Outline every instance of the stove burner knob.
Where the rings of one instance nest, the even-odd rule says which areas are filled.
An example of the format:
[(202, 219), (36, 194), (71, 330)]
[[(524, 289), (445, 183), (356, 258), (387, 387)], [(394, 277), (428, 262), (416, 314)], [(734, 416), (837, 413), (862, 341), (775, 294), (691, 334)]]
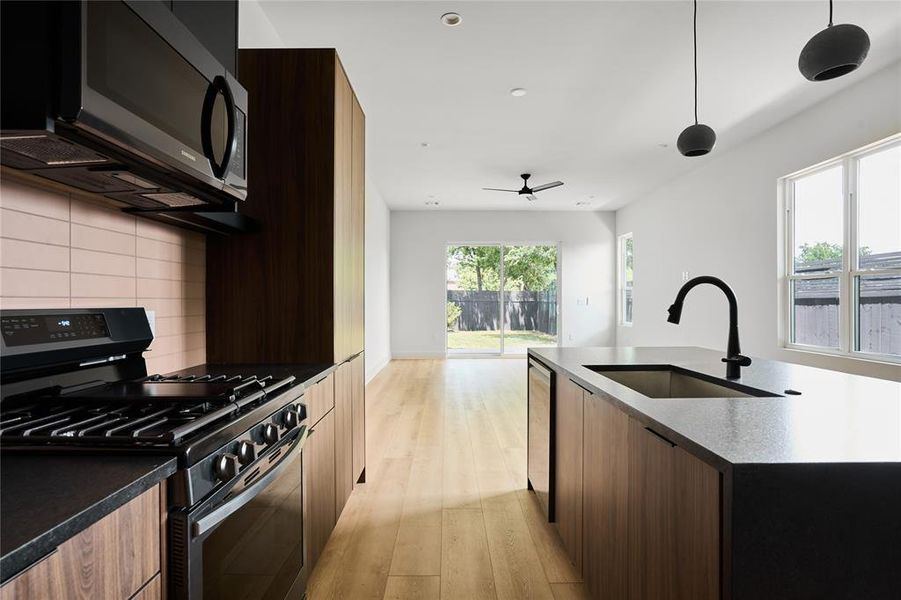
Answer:
[(234, 455), (229, 453), (225, 453), (216, 458), (213, 468), (216, 478), (223, 482), (229, 481), (237, 475), (238, 469), (237, 457)]
[(243, 441), (239, 443), (237, 451), (237, 459), (242, 465), (246, 465), (252, 462), (256, 458), (254, 445), (246, 441)]
[(271, 445), (278, 441), (279, 437), (278, 430), (272, 423), (264, 425), (262, 432), (262, 436), (264, 440), (267, 444)]
[(283, 416), (283, 421), (286, 428), (291, 429), (297, 427), (299, 422), (298, 414), (295, 408), (289, 408), (284, 411)]

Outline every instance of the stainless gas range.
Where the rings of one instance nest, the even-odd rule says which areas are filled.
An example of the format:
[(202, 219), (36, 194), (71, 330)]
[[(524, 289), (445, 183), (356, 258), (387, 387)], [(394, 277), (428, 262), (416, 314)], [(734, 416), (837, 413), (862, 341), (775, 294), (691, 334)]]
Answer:
[(148, 375), (142, 354), (153, 340), (143, 308), (83, 310), (3, 311), (0, 317), (2, 336), (2, 399), (0, 403), (0, 446), (3, 452), (144, 452), (178, 456), (178, 470), (169, 483), (169, 551), (168, 570), (171, 596), (178, 599), (249, 597), (281, 599), (299, 593), (305, 584), (302, 450), (308, 433), (302, 385), (311, 368), (268, 367), (203, 366), (170, 375)]

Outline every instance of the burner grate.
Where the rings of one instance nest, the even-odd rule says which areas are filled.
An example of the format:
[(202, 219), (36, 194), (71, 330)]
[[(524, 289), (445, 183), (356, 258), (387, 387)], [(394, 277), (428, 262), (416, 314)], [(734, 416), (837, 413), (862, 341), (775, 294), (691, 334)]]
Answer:
[(109, 399), (100, 393), (96, 397), (67, 395), (43, 398), (30, 405), (5, 412), (0, 416), (0, 440), (4, 443), (60, 443), (116, 445), (180, 445), (191, 435), (213, 423), (225, 422), (238, 416), (246, 406), (264, 402), (276, 391), (293, 384), (294, 376), (276, 380), (272, 377), (211, 375), (177, 376), (153, 375), (136, 383), (226, 384), (225, 391), (206, 398), (187, 392), (185, 396), (172, 395)]

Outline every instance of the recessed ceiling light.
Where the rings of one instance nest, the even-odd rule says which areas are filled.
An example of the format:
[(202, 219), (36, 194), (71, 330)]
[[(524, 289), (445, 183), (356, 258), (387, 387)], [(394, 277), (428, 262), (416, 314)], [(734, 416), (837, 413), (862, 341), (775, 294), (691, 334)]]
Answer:
[(669, 144), (667, 143), (661, 143), (657, 145), (661, 148), (668, 148), (669, 146)]
[(438, 206), (439, 204), (440, 203), (436, 200), (427, 200), (425, 203), (425, 205), (430, 206)]
[(430, 145), (430, 143), (426, 142), (422, 142), (421, 141), (420, 146), (424, 148), (428, 148)]
[(581, 200), (583, 201), (578, 201), (576, 202), (576, 206), (584, 206), (589, 205), (592, 203), (588, 200)]
[(450, 27), (456, 27), (462, 23), (462, 16), (457, 13), (453, 12), (449, 12), (442, 15), (440, 19), (443, 24)]
[(514, 88), (510, 90), (510, 94), (515, 97), (522, 97), (526, 95), (528, 91), (524, 88)]

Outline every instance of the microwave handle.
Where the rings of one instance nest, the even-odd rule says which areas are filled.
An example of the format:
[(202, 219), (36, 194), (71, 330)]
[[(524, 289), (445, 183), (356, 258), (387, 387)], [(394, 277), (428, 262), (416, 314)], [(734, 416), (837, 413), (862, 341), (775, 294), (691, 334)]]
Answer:
[[(234, 97), (224, 76), (219, 75), (215, 77), (208, 87), (204, 100), (201, 118), (201, 140), (204, 154), (211, 166), (214, 175), (221, 179), (225, 177), (236, 145), (236, 125)], [(227, 123), (227, 142), (221, 163), (217, 162), (213, 149), (212, 140), (212, 129), (213, 109), (215, 105), (216, 97), (221, 92), (226, 105)]]
[(268, 470), (262, 477), (223, 505), (193, 523), (192, 532), (194, 537), (202, 536), (216, 527), (234, 513), (256, 497), (278, 477), (287, 465), (302, 448), (309, 433), (306, 427), (302, 431), (292, 443), (290, 450), (279, 460), (277, 465)]

